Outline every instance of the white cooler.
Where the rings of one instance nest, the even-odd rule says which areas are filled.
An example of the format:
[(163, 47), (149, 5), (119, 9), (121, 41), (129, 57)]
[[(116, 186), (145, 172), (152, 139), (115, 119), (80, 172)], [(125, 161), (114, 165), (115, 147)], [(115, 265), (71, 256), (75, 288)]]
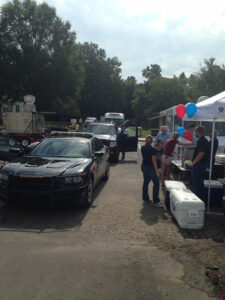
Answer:
[(199, 229), (203, 228), (204, 224), (204, 218), (205, 206), (204, 202), (188, 189), (182, 190), (177, 190), (173, 189), (170, 193), (170, 208), (171, 212), (181, 228), (188, 229)]
[(183, 182), (178, 181), (166, 180), (165, 183), (164, 199), (166, 208), (169, 210), (170, 208), (170, 192), (174, 189), (186, 189), (186, 187)]
[(225, 164), (225, 154), (217, 154), (215, 158), (215, 160), (216, 162), (221, 164)]

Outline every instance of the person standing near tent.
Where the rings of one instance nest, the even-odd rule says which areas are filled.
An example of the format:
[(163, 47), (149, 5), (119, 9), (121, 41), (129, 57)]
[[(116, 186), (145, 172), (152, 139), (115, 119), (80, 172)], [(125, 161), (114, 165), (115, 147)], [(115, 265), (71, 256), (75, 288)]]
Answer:
[[(219, 144), (218, 140), (216, 136), (217, 135), (217, 131), (215, 129), (214, 134), (214, 138), (213, 153), (213, 165), (212, 163), (213, 167), (215, 163), (215, 159), (216, 153), (218, 149)], [(212, 130), (209, 134), (210, 139), (209, 142), (210, 147), (210, 151), (211, 153), (212, 138)]]
[(210, 158), (210, 148), (208, 140), (205, 138), (204, 133), (205, 135), (205, 130), (203, 126), (197, 126), (195, 130), (198, 140), (197, 145), (195, 149), (193, 157), (192, 170), (192, 184), (194, 191), (194, 192), (200, 199), (204, 201), (204, 178), (206, 171), (207, 167), (209, 166)]
[(184, 161), (188, 160), (191, 161), (192, 161), (193, 156), (194, 152), (197, 142), (197, 140), (195, 130), (195, 126), (192, 124), (189, 125), (189, 130), (192, 132), (193, 136), (193, 145), (187, 146), (184, 147), (184, 151), (183, 156)]
[(171, 137), (168, 140), (162, 156), (162, 168), (161, 173), (162, 187), (164, 186), (165, 176), (165, 172), (166, 174), (166, 180), (168, 180), (170, 179), (170, 175), (172, 162), (173, 156), (176, 155), (182, 157), (180, 154), (174, 151), (176, 145), (184, 146), (191, 145), (193, 144), (182, 143), (178, 141), (179, 137), (179, 133), (178, 132), (174, 132)]
[(159, 194), (159, 180), (160, 174), (158, 170), (156, 155), (156, 150), (152, 147), (152, 143), (153, 139), (150, 135), (146, 137), (145, 141), (145, 145), (141, 147), (141, 151), (143, 160), (142, 163), (141, 168), (143, 175), (143, 179), (144, 179), (143, 183), (142, 192), (142, 198), (145, 204), (146, 203), (150, 203), (148, 188), (150, 182), (153, 181), (153, 205), (157, 207), (162, 207), (164, 206), (160, 203)]
[(169, 133), (168, 132), (167, 126), (162, 126), (161, 128), (161, 132), (158, 134), (157, 135), (154, 142), (154, 148), (155, 148), (159, 139), (162, 139), (164, 141), (163, 148), (165, 148), (167, 140), (170, 138), (171, 134)]

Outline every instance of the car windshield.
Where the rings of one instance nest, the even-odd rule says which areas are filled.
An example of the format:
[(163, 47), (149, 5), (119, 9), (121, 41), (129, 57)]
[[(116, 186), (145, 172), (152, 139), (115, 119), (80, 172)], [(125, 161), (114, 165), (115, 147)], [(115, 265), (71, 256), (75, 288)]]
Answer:
[(48, 139), (44, 140), (32, 151), (30, 155), (33, 156), (58, 157), (75, 158), (86, 158), (90, 157), (90, 155), (89, 144), (85, 141), (77, 140), (67, 138), (69, 139)]
[(123, 124), (124, 124), (124, 120), (122, 119), (109, 118), (105, 118), (105, 122), (108, 123), (113, 123), (117, 125), (118, 127)]
[(116, 130), (114, 126), (102, 125), (97, 125), (91, 124), (90, 126), (89, 124), (86, 130), (86, 132), (97, 134), (101, 134), (116, 135)]

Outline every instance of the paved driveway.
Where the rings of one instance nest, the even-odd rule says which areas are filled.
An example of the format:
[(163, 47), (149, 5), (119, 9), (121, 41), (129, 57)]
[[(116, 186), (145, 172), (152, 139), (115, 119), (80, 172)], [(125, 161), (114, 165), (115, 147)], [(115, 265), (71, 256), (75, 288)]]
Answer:
[[(154, 299), (205, 300), (210, 299), (204, 290), (208, 291), (204, 280), (198, 281), (193, 271), (201, 271), (201, 265), (193, 266), (190, 260), (185, 264), (176, 260), (167, 249), (161, 250), (160, 244), (161, 238), (157, 239), (157, 226), (162, 220), (164, 230), (172, 221), (167, 219), (164, 210), (150, 206), (143, 206), (140, 198), (142, 178), (139, 165), (140, 157), (132, 153), (127, 155), (126, 161), (111, 166), (111, 175), (108, 182), (100, 184), (95, 194), (95, 200), (90, 210), (82, 210), (70, 205), (52, 210), (45, 207), (28, 206), (30, 207), (16, 206), (11, 207), (5, 222), (0, 229), (0, 299), (6, 300), (55, 299), (61, 300), (68, 299), (115, 299)], [(188, 281), (184, 278), (188, 276), (194, 280)], [(171, 239), (165, 233), (164, 239)], [(172, 228), (177, 228), (174, 223)]]

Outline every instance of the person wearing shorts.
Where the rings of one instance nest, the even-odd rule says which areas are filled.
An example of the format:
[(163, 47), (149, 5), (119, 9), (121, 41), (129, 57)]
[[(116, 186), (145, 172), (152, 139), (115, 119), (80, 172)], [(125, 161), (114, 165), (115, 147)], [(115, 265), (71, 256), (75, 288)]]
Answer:
[(174, 152), (175, 146), (178, 145), (182, 146), (191, 145), (190, 143), (182, 143), (178, 141), (179, 137), (179, 133), (175, 132), (174, 132), (171, 137), (167, 142), (162, 156), (162, 170), (161, 174), (162, 186), (164, 186), (165, 176), (165, 170), (166, 172), (166, 180), (169, 180), (170, 176), (172, 161), (174, 153), (175, 154), (181, 157), (182, 156), (178, 153)]

